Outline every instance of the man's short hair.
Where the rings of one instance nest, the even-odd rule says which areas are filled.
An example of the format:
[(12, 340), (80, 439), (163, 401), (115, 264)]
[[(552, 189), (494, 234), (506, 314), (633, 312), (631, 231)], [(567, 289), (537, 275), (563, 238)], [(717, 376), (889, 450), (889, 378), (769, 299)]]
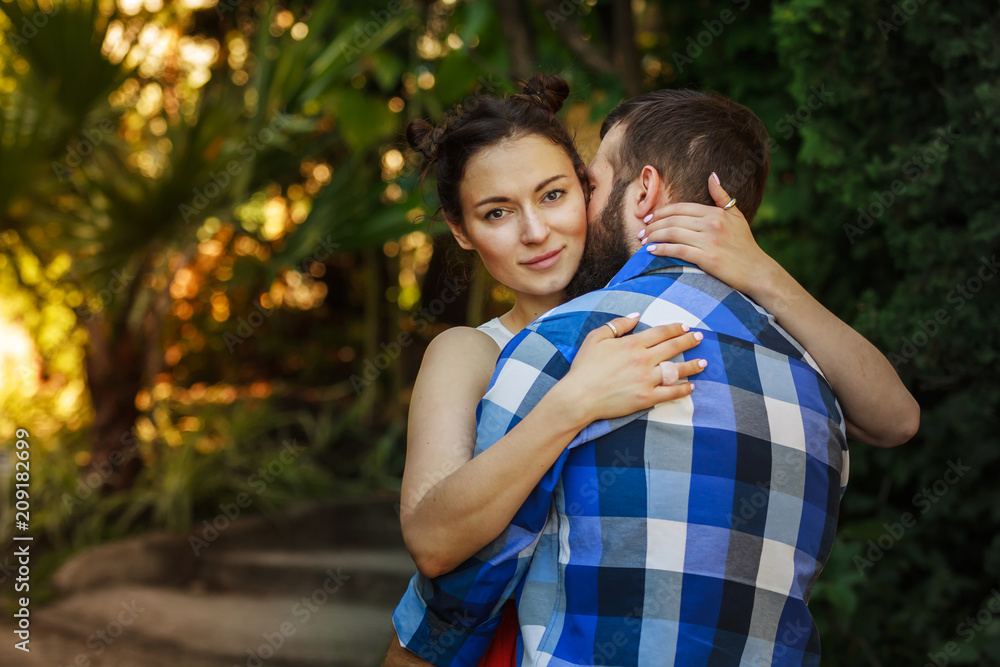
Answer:
[(601, 129), (601, 139), (615, 124), (622, 123), (624, 132), (617, 151), (609, 155), (616, 182), (632, 182), (646, 164), (653, 166), (667, 183), (672, 201), (715, 205), (708, 191), (708, 179), (711, 172), (717, 173), (725, 190), (737, 200), (737, 205), (748, 221), (752, 221), (762, 201), (770, 166), (769, 138), (765, 125), (750, 109), (720, 95), (688, 90), (664, 89), (642, 95), (620, 103), (605, 119)]

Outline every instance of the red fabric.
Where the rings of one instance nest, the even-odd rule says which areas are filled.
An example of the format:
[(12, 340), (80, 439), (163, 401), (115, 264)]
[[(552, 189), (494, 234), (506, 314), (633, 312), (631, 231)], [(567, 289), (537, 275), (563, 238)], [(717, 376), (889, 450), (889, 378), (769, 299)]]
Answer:
[(505, 605), (501, 620), (495, 635), (486, 653), (479, 663), (478, 667), (516, 667), (517, 661), (516, 652), (519, 633), (519, 625), (515, 605), (512, 600), (508, 600)]

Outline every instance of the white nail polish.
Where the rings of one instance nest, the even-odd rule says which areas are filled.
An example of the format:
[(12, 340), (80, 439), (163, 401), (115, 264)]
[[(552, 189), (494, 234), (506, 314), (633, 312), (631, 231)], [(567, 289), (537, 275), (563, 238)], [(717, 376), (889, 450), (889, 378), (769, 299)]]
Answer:
[(645, 235), (645, 230), (640, 230), (638, 233), (637, 237), (640, 239)]
[(653, 216), (653, 214), (648, 214), (643, 220), (643, 222), (647, 224), (652, 220)]

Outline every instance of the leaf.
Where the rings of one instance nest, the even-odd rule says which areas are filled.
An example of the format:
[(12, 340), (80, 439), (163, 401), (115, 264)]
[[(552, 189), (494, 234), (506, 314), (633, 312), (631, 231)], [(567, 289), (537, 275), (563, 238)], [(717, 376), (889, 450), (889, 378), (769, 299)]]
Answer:
[(388, 109), (385, 101), (379, 97), (371, 96), (362, 91), (351, 88), (347, 88), (329, 92), (321, 98), (323, 105), (330, 109), (340, 126), (342, 134), (353, 151), (362, 151), (393, 135), (399, 131), (398, 116)]

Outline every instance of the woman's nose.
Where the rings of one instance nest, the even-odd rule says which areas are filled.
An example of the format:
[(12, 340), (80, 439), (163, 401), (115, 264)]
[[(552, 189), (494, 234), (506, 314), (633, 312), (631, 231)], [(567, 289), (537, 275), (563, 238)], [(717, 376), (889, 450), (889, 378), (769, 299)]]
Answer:
[(522, 241), (527, 244), (535, 244), (543, 242), (548, 236), (550, 232), (549, 226), (544, 216), (539, 211), (532, 209), (528, 209), (523, 217), (522, 228)]

